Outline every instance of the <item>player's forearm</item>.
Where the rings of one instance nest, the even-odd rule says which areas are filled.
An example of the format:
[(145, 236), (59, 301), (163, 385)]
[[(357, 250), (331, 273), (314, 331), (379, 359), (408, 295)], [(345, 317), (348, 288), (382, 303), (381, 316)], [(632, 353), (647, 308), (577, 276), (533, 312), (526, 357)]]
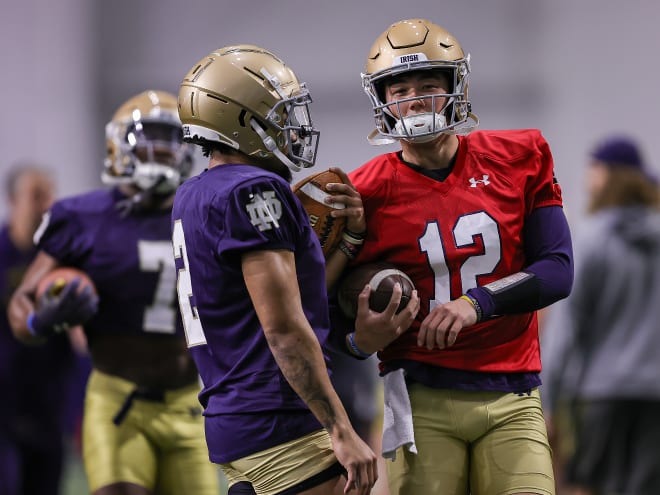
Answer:
[(326, 430), (332, 434), (335, 430), (345, 428), (348, 424), (347, 414), (330, 381), (320, 346), (310, 329), (305, 332), (267, 332), (266, 337), (272, 353), (283, 374), (294, 391), (299, 395)]
[(467, 293), (477, 299), (485, 317), (534, 311), (545, 307), (565, 297), (570, 293), (573, 282), (573, 253), (569, 227), (562, 209), (558, 207), (545, 207), (536, 210), (528, 217), (525, 228), (525, 254), (528, 264), (522, 271), (482, 287), (470, 289)]
[(348, 264), (349, 259), (347, 257), (341, 250), (337, 248), (329, 254), (326, 260), (326, 287), (329, 292), (332, 289), (341, 276), (342, 272)]
[(342, 238), (337, 246), (326, 258), (326, 288), (330, 291), (341, 277), (342, 273), (349, 263), (356, 258), (362, 248), (365, 234), (362, 229), (361, 233), (357, 233), (346, 229), (342, 234)]
[(256, 312), (271, 351), (283, 374), (293, 389), (302, 399), (321, 423), (330, 433), (348, 424), (347, 415), (330, 381), (320, 345), (305, 315), (301, 302), (293, 253), (286, 251), (257, 251), (244, 255), (242, 265), (245, 281)]

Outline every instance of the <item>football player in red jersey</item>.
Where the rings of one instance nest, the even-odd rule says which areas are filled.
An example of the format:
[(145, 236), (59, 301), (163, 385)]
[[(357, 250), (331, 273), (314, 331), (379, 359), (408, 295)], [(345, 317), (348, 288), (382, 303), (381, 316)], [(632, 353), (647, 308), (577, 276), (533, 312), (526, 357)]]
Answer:
[(364, 201), (367, 235), (354, 263), (388, 261), (411, 276), (418, 291), (421, 307), (410, 329), (373, 325), (364, 304), (353, 333), (348, 335), (349, 349), (360, 358), (377, 351), (385, 381), (385, 419), (382, 454), (395, 460), (387, 463), (391, 494), (555, 494), (551, 456), (538, 391), (541, 366), (536, 311), (570, 294), (573, 276), (572, 246), (549, 146), (538, 130), (474, 131), (478, 123), (468, 99), (469, 57), (448, 31), (424, 18), (396, 22), (377, 38), (369, 54), (362, 85), (372, 101), (377, 129), (369, 137), (373, 144), (399, 141), (402, 150), (378, 156), (348, 175)]

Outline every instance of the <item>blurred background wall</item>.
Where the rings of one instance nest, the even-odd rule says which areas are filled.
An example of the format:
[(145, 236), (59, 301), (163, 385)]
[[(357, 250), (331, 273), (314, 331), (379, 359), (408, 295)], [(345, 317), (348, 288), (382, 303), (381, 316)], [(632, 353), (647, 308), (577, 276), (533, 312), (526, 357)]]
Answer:
[(582, 183), (586, 155), (596, 139), (610, 132), (626, 132), (638, 138), (654, 168), (660, 166), (660, 142), (655, 119), (659, 109), (660, 67), (658, 61), (660, 4), (655, 0), (551, 0), (408, 0), (395, 2), (388, 0), (186, 0), (0, 0), (0, 94), (3, 98), (0, 114), (0, 179), (16, 160), (32, 159), (54, 168), (60, 196), (76, 193), (98, 186), (104, 151), (104, 125), (120, 102), (148, 87), (176, 92), (181, 78), (196, 61), (214, 49), (228, 44), (249, 43), (265, 46), (281, 56), (309, 86), (314, 100), (313, 117), (322, 132), (317, 169), (337, 164), (349, 171), (377, 153), (395, 148), (372, 148), (365, 139), (372, 126), (370, 105), (360, 86), (360, 75), (371, 42), (394, 21), (424, 16), (450, 30), (472, 56), (471, 100), (484, 128), (536, 127), (542, 129), (554, 152), (557, 176), (563, 188), (570, 220), (582, 215)]

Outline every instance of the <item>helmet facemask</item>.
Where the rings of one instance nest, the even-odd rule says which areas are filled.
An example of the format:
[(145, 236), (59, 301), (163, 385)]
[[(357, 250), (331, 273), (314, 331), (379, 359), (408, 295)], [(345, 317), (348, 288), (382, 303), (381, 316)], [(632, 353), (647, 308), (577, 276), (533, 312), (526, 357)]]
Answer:
[(124, 141), (129, 146), (124, 152), (131, 157), (131, 164), (133, 168), (132, 179), (133, 184), (142, 190), (154, 188), (156, 193), (165, 194), (174, 190), (190, 172), (192, 165), (192, 158), (188, 150), (188, 145), (182, 142), (182, 132), (180, 126), (173, 124), (157, 122), (138, 122), (128, 130)]
[[(454, 134), (470, 132), (476, 125), (476, 121), (470, 112), (470, 104), (467, 98), (467, 80), (469, 72), (469, 55), (464, 59), (452, 62), (413, 63), (391, 68), (372, 75), (362, 74), (363, 88), (372, 101), (377, 130), (370, 137), (371, 144), (386, 144), (402, 139), (411, 142), (428, 142), (443, 133)], [(430, 95), (415, 96), (385, 103), (385, 85), (398, 76), (423, 70), (441, 71), (448, 80), (449, 88), (447, 92)], [(427, 108), (430, 101), (431, 112), (412, 115), (400, 118), (395, 115), (402, 115), (401, 104), (417, 100), (424, 101)], [(396, 114), (391, 110), (392, 106), (397, 108)]]
[(267, 150), (273, 153), (277, 159), (285, 165), (293, 172), (297, 172), (304, 168), (312, 167), (315, 163), (320, 133), (312, 124), (309, 106), (312, 100), (305, 83), (300, 83), (300, 93), (290, 97), (286, 96), (277, 78), (269, 74), (266, 70), (262, 69), (262, 73), (281, 98), (270, 110), (265, 117), (269, 127), (273, 128), (277, 137), (277, 141), (267, 133), (267, 129), (253, 118), (250, 123), (253, 130), (258, 134)]

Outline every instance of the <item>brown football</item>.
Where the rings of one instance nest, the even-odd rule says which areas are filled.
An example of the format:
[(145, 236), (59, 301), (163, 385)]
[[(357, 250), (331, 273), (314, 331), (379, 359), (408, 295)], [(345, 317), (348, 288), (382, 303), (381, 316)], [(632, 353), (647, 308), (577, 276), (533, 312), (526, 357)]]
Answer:
[(355, 318), (357, 313), (358, 297), (362, 290), (368, 283), (371, 287), (369, 306), (374, 311), (381, 312), (385, 310), (391, 298), (394, 286), (397, 282), (401, 284), (402, 290), (402, 296), (397, 312), (401, 311), (408, 303), (415, 288), (413, 283), (409, 276), (389, 263), (377, 262), (357, 266), (349, 269), (340, 282), (337, 295), (340, 308), (345, 315), (350, 318)]
[(292, 188), (295, 195), (299, 198), (309, 217), (310, 223), (318, 237), (325, 257), (336, 247), (341, 238), (346, 222), (345, 217), (333, 218), (329, 213), (335, 209), (345, 208), (343, 204), (332, 205), (325, 203), (324, 199), (330, 195), (326, 188), (327, 183), (342, 183), (341, 178), (333, 172), (328, 170), (308, 176), (296, 183)]
[(91, 286), (93, 293), (97, 293), (93, 282), (87, 274), (81, 270), (73, 267), (62, 266), (54, 269), (44, 276), (39, 282), (35, 295), (37, 302), (48, 289), (54, 294), (60, 293), (64, 286), (75, 278), (80, 278), (79, 292), (88, 286)]

